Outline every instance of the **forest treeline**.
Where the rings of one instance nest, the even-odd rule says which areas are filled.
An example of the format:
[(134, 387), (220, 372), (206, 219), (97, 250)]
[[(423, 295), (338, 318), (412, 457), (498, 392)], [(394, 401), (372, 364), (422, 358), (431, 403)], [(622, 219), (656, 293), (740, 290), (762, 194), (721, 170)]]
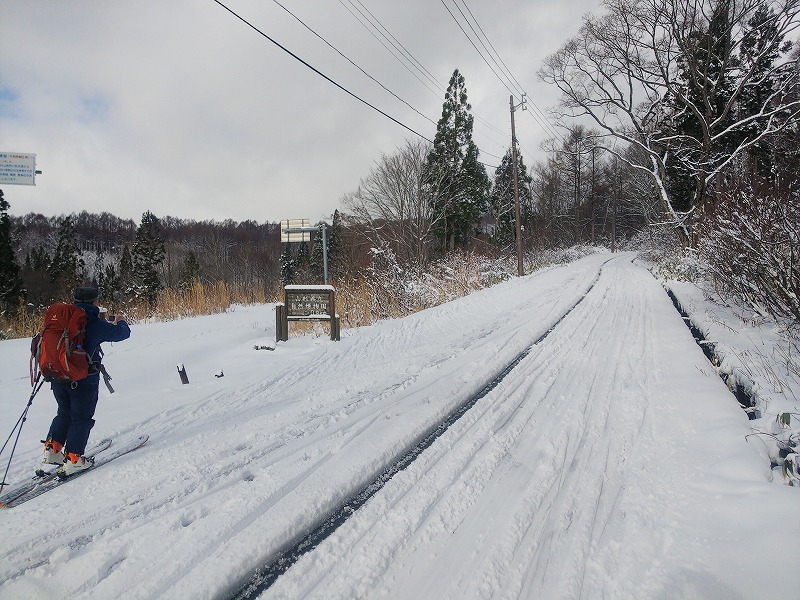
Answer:
[(294, 247), (301, 260), (293, 275), (281, 271), (282, 244), (279, 223), (199, 221), (166, 216), (159, 217), (148, 211), (144, 213), (140, 222), (117, 217), (107, 212), (96, 214), (85, 212), (48, 218), (35, 213), (9, 218), (13, 250), (20, 268), (21, 293), (26, 303), (36, 306), (47, 304), (65, 296), (76, 284), (97, 283), (105, 299), (127, 302), (145, 301), (152, 306), (156, 304), (160, 290), (185, 288), (194, 282), (209, 283), (223, 282), (245, 298), (274, 294), (284, 277), (305, 282), (316, 275), (308, 261), (303, 262), (302, 252)]

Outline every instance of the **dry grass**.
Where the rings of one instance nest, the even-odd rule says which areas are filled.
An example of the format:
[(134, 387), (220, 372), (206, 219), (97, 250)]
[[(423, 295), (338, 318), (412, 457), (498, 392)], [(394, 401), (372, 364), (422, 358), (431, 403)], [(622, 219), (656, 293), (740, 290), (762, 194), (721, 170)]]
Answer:
[(16, 311), (10, 313), (5, 311), (0, 314), (0, 339), (7, 339), (27, 337), (33, 337), (39, 330), (44, 312), (44, 310), (38, 311), (30, 311), (26, 306), (21, 304)]
[(337, 312), (341, 315), (342, 327), (357, 327), (371, 324), (383, 319), (402, 317), (469, 294), (485, 286), (482, 279), (481, 257), (471, 254), (457, 254), (435, 264), (426, 272), (393, 268), (378, 272), (371, 272), (360, 278), (353, 278), (336, 282), (336, 294)]
[[(104, 303), (110, 314), (117, 314), (131, 323), (154, 321), (166, 321), (224, 312), (233, 304), (261, 304), (277, 301), (277, 291), (267, 294), (264, 290), (263, 282), (258, 281), (251, 285), (241, 285), (230, 286), (223, 282), (208, 284), (197, 282), (186, 288), (178, 289), (164, 289), (159, 295), (155, 308), (150, 306), (147, 302), (134, 300)], [(39, 331), (46, 306), (34, 307), (22, 305), (13, 313), (0, 313), (0, 339), (31, 337)]]
[[(343, 329), (369, 325), (383, 319), (398, 318), (459, 298), (508, 278), (517, 271), (515, 261), (508, 258), (491, 261), (476, 254), (452, 253), (442, 260), (432, 264), (425, 271), (401, 267), (390, 257), (383, 257), (383, 263), (361, 276), (335, 281), (337, 310)], [(230, 285), (223, 282), (209, 283), (196, 282), (187, 288), (162, 290), (154, 308), (144, 301), (131, 301), (106, 304), (110, 312), (122, 316), (131, 323), (172, 320), (225, 312), (234, 304), (261, 304), (283, 301), (282, 287), (269, 290), (263, 280), (257, 280)], [(31, 337), (38, 331), (46, 307), (35, 308), (22, 306), (13, 314), (0, 313), (0, 339)], [(527, 257), (528, 272), (544, 265), (566, 262), (589, 253), (591, 249), (567, 250)], [(327, 335), (328, 324), (316, 322), (294, 322), (291, 327), (290, 335)]]

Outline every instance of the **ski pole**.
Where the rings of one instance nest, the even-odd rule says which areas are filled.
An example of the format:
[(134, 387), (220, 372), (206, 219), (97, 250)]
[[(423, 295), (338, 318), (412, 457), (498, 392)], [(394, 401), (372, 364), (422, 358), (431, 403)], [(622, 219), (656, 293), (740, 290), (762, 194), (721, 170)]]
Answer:
[(27, 418), (28, 411), (32, 404), (34, 398), (44, 383), (44, 380), (39, 381), (38, 374), (31, 394), (26, 406), (3, 446), (0, 450), (0, 455), (4, 451), (16, 429), (17, 433), (9, 458), (0, 486), (0, 493), (3, 489), (7, 485), (6, 478), (21, 433), (22, 427)]

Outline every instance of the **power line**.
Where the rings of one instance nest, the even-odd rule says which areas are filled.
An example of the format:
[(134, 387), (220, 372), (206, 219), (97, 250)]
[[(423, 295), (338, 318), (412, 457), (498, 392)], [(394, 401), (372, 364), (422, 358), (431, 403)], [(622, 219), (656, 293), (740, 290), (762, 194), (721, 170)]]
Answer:
[[(497, 57), (496, 60), (473, 26), (469, 19), (460, 8), (457, 0), (452, 1), (480, 44), (500, 71), (517, 90), (513, 91), (491, 66), (478, 48), (447, 6), (440, 0), (475, 49), (506, 88), (513, 96), (520, 95), (524, 98), (529, 95), (514, 76), (491, 42), (475, 16), (469, 8), (465, 0), (460, 0), (469, 15)], [(531, 115), (542, 129), (552, 135), (559, 135), (557, 131), (551, 127), (545, 116), (533, 100), (531, 99), (531, 103), (538, 112), (542, 114), (541, 120), (535, 114)]]
[[(509, 78), (503, 70), (501, 66), (483, 41), (481, 37), (475, 29), (472, 24), (470, 20), (461, 9), (459, 5), (457, 0), (453, 0), (456, 8), (459, 12), (466, 23), (467, 24), (477, 40), (486, 52), (499, 71), (503, 74), (511, 85), (514, 86), (513, 80), (513, 76)], [(469, 14), (470, 15), (480, 31), (483, 32), (482, 29), (467, 5), (465, 0), (461, 0), (461, 4), (463, 4)], [(518, 95), (525, 92), (518, 92), (522, 88), (518, 85), (514, 87), (516, 87), (516, 91), (511, 93), (514, 95)], [(496, 76), (498, 74), (495, 72)]]
[[(450, 15), (453, 20), (461, 30), (470, 43), (489, 68), (508, 91), (513, 95), (515, 95), (515, 91), (511, 89), (495, 70), (488, 61), (475, 44), (472, 39), (463, 27), (459, 21), (447, 5), (444, 0), (440, 0), (442, 4)], [(460, 9), (456, 3), (456, 7), (460, 12)], [(462, 11), (461, 14), (464, 16)]]
[[(531, 111), (531, 116), (546, 133), (563, 140), (561, 134), (549, 123), (545, 114), (531, 98), (513, 75), (488, 38), (474, 15), (466, 4), (465, 0), (461, 0), (471, 17), (490, 45), (510, 76), (509, 83), (513, 80), (512, 85), (521, 90), (523, 95), (528, 97), (537, 114)], [(445, 2), (445, 0), (440, 0), (442, 4), (473, 47), (502, 84), (514, 96), (518, 95), (519, 91), (514, 92), (491, 65)], [(456, 8), (497, 67), (502, 73), (503, 70), (486, 47), (466, 16), (459, 6), (456, 0), (452, 0)]]
[[(387, 51), (395, 59), (436, 97), (441, 100), (440, 94), (433, 90), (419, 75), (420, 74), (440, 90), (446, 93), (445, 87), (439, 83), (435, 77), (393, 33), (382, 22), (377, 16), (373, 13), (359, 0), (347, 0), (347, 5), (343, 0), (339, 0), (340, 4), (373, 36)], [(485, 127), (504, 136), (508, 133), (497, 128), (473, 111), (474, 118)], [(487, 133), (483, 134), (491, 141), (504, 149), (507, 144), (499, 142)], [(484, 151), (484, 154), (500, 159), (500, 157)], [(362, 8), (357, 7), (354, 2), (358, 3)]]
[[(438, 124), (389, 89), (377, 79), (368, 73), (362, 68), (307, 24), (299, 17), (277, 0), (272, 1), (290, 15), (308, 30), (360, 71), (366, 76), (375, 82), (394, 97), (402, 102), (418, 114), (433, 124)], [(362, 7), (374, 18), (392, 39), (396, 41), (417, 64), (427, 73), (433, 77), (427, 69), (403, 46), (401, 42), (394, 37), (366, 7), (358, 0), (357, 0)], [(490, 157), (502, 160), (503, 157), (491, 153), (482, 149), (482, 153)], [(486, 125), (495, 129), (487, 121)], [(499, 145), (502, 146), (498, 141), (492, 140)], [(506, 133), (501, 131), (497, 130), (500, 133)]]
[[(544, 122), (531, 113), (531, 115), (537, 122), (541, 126), (552, 135), (556, 137), (561, 137), (558, 131), (550, 125), (546, 116), (515, 77), (490, 40), (477, 19), (470, 9), (465, 0), (460, 0), (481, 33), (502, 65), (511, 81), (513, 80), (516, 88), (521, 91), (521, 94), (528, 97), (530, 102), (534, 108), (541, 116)], [(480, 37), (470, 24), (470, 27), (480, 42)], [(493, 56), (481, 41), (481, 44), (490, 56)], [(500, 70), (503, 70), (493, 57), (493, 60)], [(469, 22), (466, 18), (462, 11), (462, 16)]]
[[(360, 102), (371, 108), (380, 114), (385, 117), (426, 141), (432, 144), (433, 141), (416, 131), (349, 90), (323, 73), (291, 51), (227, 6), (219, 0), (212, 0), (246, 25), (268, 40), (302, 64), (332, 84)], [(495, 169), (498, 167), (478, 161), (478, 163), (487, 168)]]
[[(544, 128), (547, 133), (560, 140), (565, 142), (565, 139), (561, 133), (551, 125), (547, 122), (547, 126)], [(542, 116), (542, 117), (546, 122), (546, 117), (536, 104), (531, 101), (531, 103)], [(542, 120), (531, 112), (531, 116), (541, 127)]]
[[(439, 97), (438, 92), (435, 91), (424, 81), (408, 66), (407, 61), (397, 56), (396, 51), (400, 52), (395, 46), (393, 51), (385, 42), (380, 39), (373, 29), (377, 31), (383, 38), (389, 40), (375, 26), (366, 16), (351, 3), (353, 9), (348, 6), (341, 0), (339, 0), (340, 4), (382, 45), (389, 53), (425, 87), (435, 96)], [(434, 80), (434, 84), (440, 88), (439, 84)], [(357, 15), (354, 10), (358, 12), (361, 16)], [(367, 23), (364, 22), (366, 19)]]
[(505, 69), (506, 72), (516, 85), (517, 88), (522, 91), (523, 94), (526, 95), (524, 90), (512, 73), (489, 39), (485, 32), (464, 0), (460, 0), (470, 15), (485, 39)]
[(265, 38), (308, 68), (349, 95), (371, 108), (385, 117), (428, 142), (433, 143), (431, 140), (383, 111), (367, 101), (363, 99), (329, 77), (292, 52), (255, 26), (228, 7), (219, 0), (212, 0), (224, 9)]
[(302, 25), (336, 52), (365, 75), (376, 83), (395, 98), (403, 103), (424, 118), (433, 124), (437, 123), (389, 89), (377, 79), (368, 73), (362, 68), (339, 50), (292, 12), (277, 0), (273, 0), (277, 5), (293, 17)]
[[(359, 0), (355, 0), (370, 16), (373, 21), (385, 32), (396, 44), (391, 44), (397, 48), (399, 46), (398, 50), (410, 59), (413, 65), (419, 69), (427, 78), (443, 91), (444, 89), (432, 73), (400, 42), (366, 6)], [(352, 6), (354, 0), (348, 0)]]

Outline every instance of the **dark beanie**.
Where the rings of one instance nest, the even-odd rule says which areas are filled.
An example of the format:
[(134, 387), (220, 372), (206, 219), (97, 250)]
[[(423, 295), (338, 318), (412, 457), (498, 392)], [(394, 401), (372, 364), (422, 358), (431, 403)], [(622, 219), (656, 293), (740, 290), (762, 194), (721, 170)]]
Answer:
[(94, 287), (77, 287), (74, 292), (74, 300), (77, 302), (87, 303), (91, 303), (99, 299), (99, 290)]

